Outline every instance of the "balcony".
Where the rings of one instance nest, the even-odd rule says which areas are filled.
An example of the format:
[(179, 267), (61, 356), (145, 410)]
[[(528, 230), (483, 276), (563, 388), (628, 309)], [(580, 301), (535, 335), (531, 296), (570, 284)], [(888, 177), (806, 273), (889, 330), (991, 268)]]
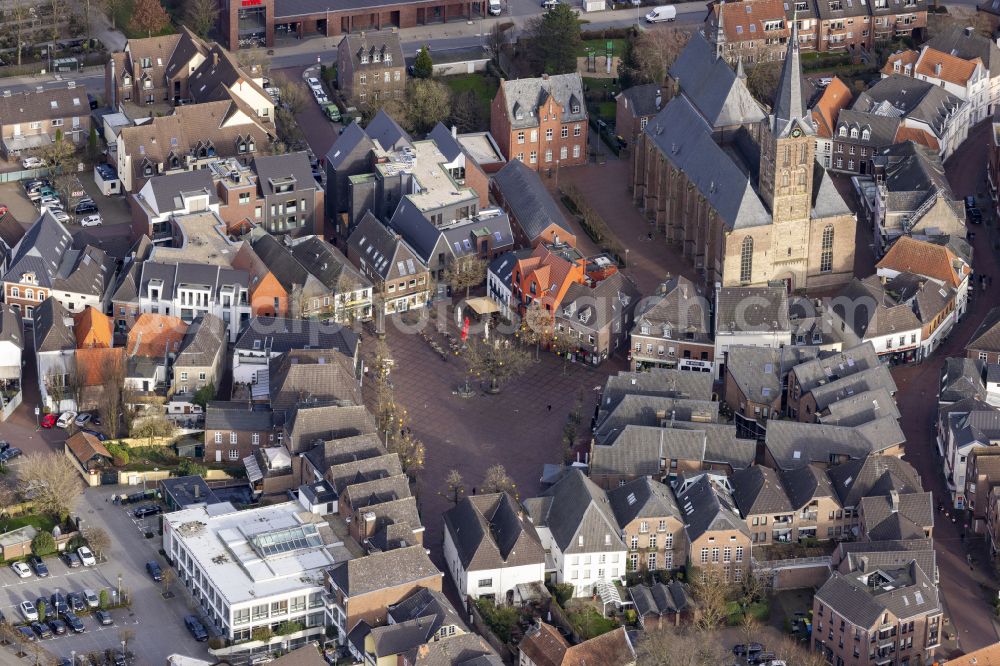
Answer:
[(800, 515), (800, 520), (808, 522), (815, 522), (818, 518), (818, 512), (802, 512)]

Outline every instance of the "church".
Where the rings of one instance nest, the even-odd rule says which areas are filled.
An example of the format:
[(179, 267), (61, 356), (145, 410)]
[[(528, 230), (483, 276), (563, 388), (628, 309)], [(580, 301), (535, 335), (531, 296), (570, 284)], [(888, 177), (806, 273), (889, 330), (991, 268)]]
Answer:
[(782, 280), (790, 292), (826, 289), (847, 283), (853, 275), (856, 218), (824, 168), (815, 161), (816, 129), (808, 105), (808, 84), (803, 80), (794, 26), (791, 47), (787, 49), (772, 110), (766, 109), (753, 98), (746, 85), (741, 63), (735, 72), (699, 32), (695, 34), (669, 71), (675, 88), (672, 98), (648, 123), (636, 142), (630, 178), (636, 205), (697, 268), (708, 286), (759, 286)]

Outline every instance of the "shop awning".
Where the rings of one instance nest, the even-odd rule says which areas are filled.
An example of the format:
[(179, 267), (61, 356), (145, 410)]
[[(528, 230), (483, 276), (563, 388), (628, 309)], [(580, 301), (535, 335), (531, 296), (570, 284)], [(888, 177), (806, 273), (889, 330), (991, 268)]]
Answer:
[(500, 307), (491, 299), (487, 297), (477, 297), (475, 298), (467, 299), (466, 304), (471, 309), (477, 314), (481, 316), (495, 313), (500, 311)]

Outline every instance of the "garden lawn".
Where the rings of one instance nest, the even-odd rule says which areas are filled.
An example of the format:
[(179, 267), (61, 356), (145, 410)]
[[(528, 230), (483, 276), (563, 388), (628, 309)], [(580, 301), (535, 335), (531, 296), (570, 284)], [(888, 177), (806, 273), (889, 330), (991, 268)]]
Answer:
[(581, 603), (577, 603), (566, 609), (567, 618), (574, 627), (582, 640), (588, 640), (616, 629), (619, 625), (615, 620), (604, 617), (592, 607)]
[(4, 533), (30, 525), (39, 531), (43, 531), (51, 533), (56, 524), (56, 520), (49, 516), (33, 514), (28, 514), (24, 515), (0, 519), (0, 532)]
[(470, 90), (487, 106), (491, 103), (499, 87), (498, 81), (494, 77), (480, 73), (459, 75), (443, 77), (441, 80), (452, 90), (453, 94), (459, 94)]

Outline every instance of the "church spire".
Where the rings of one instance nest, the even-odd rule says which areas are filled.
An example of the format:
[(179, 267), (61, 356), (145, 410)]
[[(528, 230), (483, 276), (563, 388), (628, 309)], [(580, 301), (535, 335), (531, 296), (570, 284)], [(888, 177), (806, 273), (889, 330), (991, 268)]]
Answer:
[(716, 48), (716, 59), (722, 59), (726, 40), (724, 29), (723, 17), (725, 0), (719, 0), (716, 7), (718, 11), (718, 19), (716, 28), (714, 41)]
[(807, 101), (804, 97), (805, 91), (803, 84), (798, 38), (797, 11), (793, 15), (791, 30), (791, 36), (784, 61), (774, 102), (772, 131), (777, 136), (787, 135), (791, 130), (791, 126), (794, 121), (804, 133), (811, 131), (811, 124), (806, 114)]

